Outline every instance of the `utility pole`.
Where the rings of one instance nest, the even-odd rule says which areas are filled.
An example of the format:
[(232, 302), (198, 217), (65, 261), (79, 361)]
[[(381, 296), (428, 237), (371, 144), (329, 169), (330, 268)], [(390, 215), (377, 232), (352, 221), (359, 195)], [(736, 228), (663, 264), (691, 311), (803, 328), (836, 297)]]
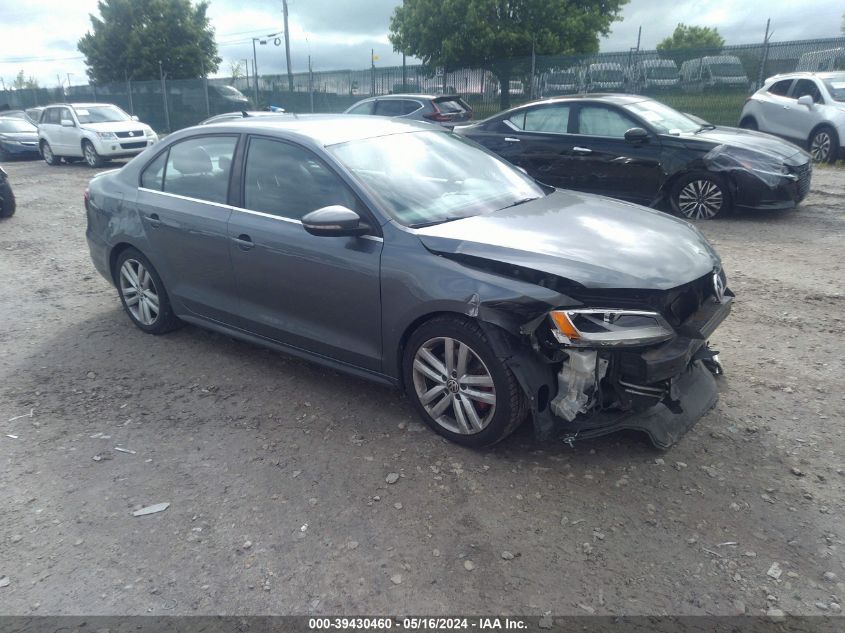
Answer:
[(529, 97), (532, 99), (536, 98), (535, 91), (535, 74), (536, 66), (535, 43), (535, 35), (532, 35), (531, 65), (531, 79), (529, 87)]
[(256, 44), (256, 38), (252, 37), (253, 53), (253, 60), (254, 82), (254, 103), (256, 108), (258, 108), (258, 88), (257, 67)]
[(161, 85), (164, 109), (165, 113), (165, 117), (166, 127), (168, 133), (172, 131), (171, 129), (169, 111), (167, 97), (165, 78), (166, 73), (163, 70), (162, 60), (159, 60), (159, 64)]
[(293, 92), (294, 89), (292, 73), (290, 49), (290, 41), (288, 19), (288, 9), (287, 0), (282, 0), (283, 8), (284, 26), (285, 46), (287, 70), (289, 91)]
[(767, 21), (763, 44), (763, 51), (762, 51), (760, 67), (758, 73), (758, 79), (755, 87), (758, 88), (763, 85), (765, 67), (767, 62), (769, 45), (769, 40), (771, 36), (770, 32), (770, 17)]

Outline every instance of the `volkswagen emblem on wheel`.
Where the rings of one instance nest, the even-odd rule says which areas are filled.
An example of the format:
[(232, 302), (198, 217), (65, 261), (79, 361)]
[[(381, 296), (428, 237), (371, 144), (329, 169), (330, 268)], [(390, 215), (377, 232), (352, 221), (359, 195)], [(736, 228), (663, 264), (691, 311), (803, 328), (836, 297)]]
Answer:
[(715, 298), (718, 303), (722, 303), (724, 299), (725, 289), (725, 285), (720, 273), (717, 271), (713, 273), (713, 282), (714, 294)]

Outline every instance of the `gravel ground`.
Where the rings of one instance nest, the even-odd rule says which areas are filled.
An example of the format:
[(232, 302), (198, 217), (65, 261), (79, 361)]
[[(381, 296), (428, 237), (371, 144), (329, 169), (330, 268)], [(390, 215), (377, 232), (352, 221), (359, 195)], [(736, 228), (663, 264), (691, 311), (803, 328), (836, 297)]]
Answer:
[[(92, 171), (80, 165), (49, 168), (40, 161), (5, 164), (19, 200), (18, 214), (0, 225), (0, 488), (0, 612), (7, 614), (344, 614), (366, 613), (635, 614), (837, 613), (845, 596), (843, 497), (845, 435), (843, 249), (845, 171), (817, 169), (811, 195), (797, 212), (734, 216), (700, 225), (721, 253), (738, 303), (714, 338), (728, 373), (720, 381), (721, 401), (675, 448), (660, 454), (634, 432), (576, 444), (536, 443), (527, 426), (492, 451), (473, 452), (445, 442), (417, 422), (408, 403), (396, 392), (190, 326), (159, 339), (141, 333), (122, 312), (116, 293), (94, 270), (88, 258), (82, 193)], [(169, 501), (166, 512), (135, 518), (133, 509)]]

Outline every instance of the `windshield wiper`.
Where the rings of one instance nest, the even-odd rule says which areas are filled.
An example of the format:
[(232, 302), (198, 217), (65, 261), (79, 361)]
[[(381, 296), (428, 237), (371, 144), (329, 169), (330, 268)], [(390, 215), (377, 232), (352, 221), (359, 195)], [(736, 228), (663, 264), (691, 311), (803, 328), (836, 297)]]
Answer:
[(456, 215), (452, 216), (446, 216), (442, 218), (436, 220), (425, 222), (416, 223), (409, 225), (412, 228), (423, 228), (457, 220), (464, 219), (471, 217), (475, 217), (472, 215)]
[(698, 130), (694, 133), (697, 134), (706, 130), (711, 130), (716, 128), (716, 126), (712, 124), (706, 123), (707, 124), (702, 124)]
[(535, 197), (529, 197), (517, 200), (513, 203), (501, 208), (501, 209), (505, 209), (517, 206), (535, 200), (539, 199), (539, 196)]

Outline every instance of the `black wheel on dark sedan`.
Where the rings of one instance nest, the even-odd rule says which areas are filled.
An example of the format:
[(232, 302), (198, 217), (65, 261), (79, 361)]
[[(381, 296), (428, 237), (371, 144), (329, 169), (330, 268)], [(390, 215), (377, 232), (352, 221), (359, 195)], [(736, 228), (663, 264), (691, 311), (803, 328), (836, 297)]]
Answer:
[(139, 251), (133, 248), (128, 248), (119, 255), (115, 267), (115, 277), (123, 307), (135, 325), (147, 333), (156, 334), (163, 334), (179, 327), (180, 322), (173, 312), (165, 287), (158, 273), (146, 257)]
[(16, 208), (16, 201), (10, 185), (6, 182), (2, 180), (2, 174), (0, 174), (0, 219), (12, 217), (14, 215)]
[(814, 130), (809, 139), (809, 149), (813, 160), (822, 163), (832, 163), (837, 160), (839, 148), (839, 140), (836, 132), (832, 127), (824, 125)]
[(698, 220), (711, 219), (731, 208), (731, 201), (730, 194), (722, 178), (717, 175), (704, 172), (693, 172), (678, 179), (671, 189), (670, 200), (673, 209), (676, 213), (689, 219)]
[(525, 417), (526, 409), (524, 396), (514, 375), (495, 354), (482, 329), (474, 322), (458, 317), (437, 317), (424, 324), (412, 334), (405, 348), (403, 368), (406, 390), (415, 408), (426, 423), (439, 434), (454, 442), (468, 447), (477, 448), (493, 445), (511, 434)]

